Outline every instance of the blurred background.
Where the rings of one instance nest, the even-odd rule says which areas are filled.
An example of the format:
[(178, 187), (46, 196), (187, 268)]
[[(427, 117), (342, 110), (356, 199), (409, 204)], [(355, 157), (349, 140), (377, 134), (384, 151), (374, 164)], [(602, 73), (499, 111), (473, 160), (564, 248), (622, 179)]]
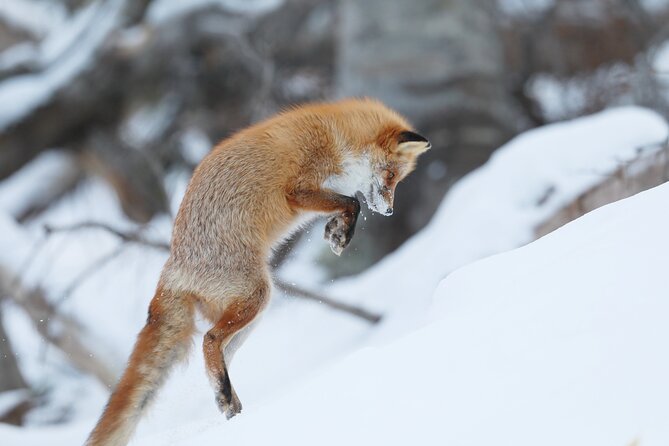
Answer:
[[(123, 242), (138, 238), (158, 245), (168, 243), (171, 222), (192, 169), (217, 141), (292, 104), (351, 96), (375, 96), (402, 113), (432, 142), (433, 149), (423, 156), (415, 173), (399, 186), (393, 218), (378, 217), (365, 210), (355, 240), (340, 258), (331, 255), (325, 242), (308, 249), (324, 281), (361, 272), (389, 254), (427, 224), (450, 187), (469, 172), (485, 163), (495, 150), (523, 131), (621, 105), (637, 104), (669, 117), (669, 0), (9, 0), (0, 1), (0, 213), (33, 238), (21, 262), (12, 261), (23, 248), (14, 231), (0, 233), (11, 267), (0, 263), (0, 290), (21, 285), (33, 308), (23, 316), (34, 320), (39, 336), (77, 358), (71, 368), (87, 370), (107, 385), (114, 382), (117, 368), (110, 371), (73, 338), (39, 324), (57, 317), (59, 305), (77, 292), (90, 295), (100, 290), (79, 287), (121, 253), (111, 241), (83, 237), (79, 251), (62, 255), (73, 243), (63, 238), (45, 245), (47, 239), (98, 225), (103, 231), (118, 230)], [(64, 387), (51, 388), (41, 377), (50, 368), (15, 359), (23, 328), (6, 331), (0, 317), (0, 391), (31, 388), (31, 399), (0, 407), (0, 421), (21, 424), (27, 415), (33, 422), (56, 423), (73, 417), (70, 400), (53, 397)], [(276, 268), (296, 254), (289, 249), (310, 238), (320, 241), (321, 225), (300, 233), (272, 260)], [(80, 323), (64, 313), (58, 323), (75, 333)], [(154, 273), (136, 291), (150, 297)], [(300, 276), (306, 285), (316, 283), (302, 264)], [(128, 306), (142, 319), (145, 301)], [(43, 278), (59, 268), (69, 271), (47, 280)], [(68, 361), (54, 360), (64, 374)], [(107, 273), (109, 287), (121, 280)], [(158, 272), (163, 252), (155, 260)], [(143, 261), (125, 265), (137, 269)], [(115, 353), (123, 359), (125, 346)], [(39, 342), (29, 349), (40, 351)]]

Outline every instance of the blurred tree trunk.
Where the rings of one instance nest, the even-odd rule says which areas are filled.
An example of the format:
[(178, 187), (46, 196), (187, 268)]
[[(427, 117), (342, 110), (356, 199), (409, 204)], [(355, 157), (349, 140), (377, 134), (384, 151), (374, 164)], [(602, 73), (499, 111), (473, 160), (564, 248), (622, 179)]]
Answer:
[(0, 374), (0, 393), (6, 391), (26, 388), (26, 383), (18, 367), (14, 353), (4, 328), (2, 316), (2, 309), (0, 306), (0, 370), (3, 370)]
[[(338, 82), (338, 91), (341, 96), (375, 96), (404, 114), (432, 141), (434, 148), (420, 160), (416, 174), (411, 175), (398, 189), (395, 215), (390, 219), (373, 218), (367, 225), (373, 229), (375, 251), (365, 262), (374, 261), (396, 247), (427, 223), (450, 185), (465, 174), (485, 162), (494, 150), (520, 131), (532, 125), (518, 98), (509, 92), (503, 47), (495, 23), (495, 0), (428, 0), (417, 2), (398, 0), (342, 0), (340, 12)], [(366, 252), (372, 247), (362, 230), (358, 237)]]
[[(7, 391), (24, 389), (28, 389), (27, 384), (18, 366), (16, 358), (3, 324), (2, 306), (0, 305), (0, 394)], [(30, 402), (26, 399), (16, 400), (16, 405), (9, 407), (7, 411), (0, 413), (0, 422), (18, 425), (22, 423), (24, 415), (30, 409)]]

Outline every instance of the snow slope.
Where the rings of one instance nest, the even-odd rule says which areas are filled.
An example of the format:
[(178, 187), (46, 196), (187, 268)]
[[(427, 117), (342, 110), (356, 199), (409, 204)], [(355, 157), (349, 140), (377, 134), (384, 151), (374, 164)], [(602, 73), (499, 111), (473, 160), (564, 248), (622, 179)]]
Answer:
[(135, 444), (150, 445), (215, 444), (222, 441), (237, 445), (291, 444), (296, 445), (386, 444), (455, 445), (628, 445), (636, 441), (645, 446), (669, 444), (669, 356), (665, 355), (669, 329), (669, 297), (666, 286), (666, 269), (669, 258), (669, 185), (665, 185), (600, 209), (523, 248), (483, 260), (455, 272), (440, 284), (434, 296), (436, 301), (433, 324), (389, 344), (360, 350), (295, 390), (224, 424), (220, 417), (183, 426), (152, 437), (139, 439)]
[[(572, 121), (550, 125), (525, 132), (497, 150), (486, 164), (465, 177), (450, 190), (428, 226), (397, 250), (360, 276), (338, 282), (331, 288), (331, 293), (343, 299), (355, 300), (386, 314), (384, 325), (374, 335), (381, 339), (420, 325), (426, 316), (431, 295), (440, 280), (455, 269), (488, 256), (519, 247), (533, 240), (535, 228), (568, 203), (612, 173), (622, 164), (633, 159), (642, 151), (653, 152), (661, 149), (669, 137), (669, 128), (665, 120), (654, 112), (636, 107), (625, 107), (608, 110)], [(402, 193), (400, 184), (397, 193)]]

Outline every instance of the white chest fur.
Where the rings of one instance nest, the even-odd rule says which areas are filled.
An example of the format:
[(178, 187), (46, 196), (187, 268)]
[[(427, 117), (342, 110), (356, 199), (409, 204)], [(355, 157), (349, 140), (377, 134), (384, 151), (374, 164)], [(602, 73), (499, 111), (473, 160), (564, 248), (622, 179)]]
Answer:
[(370, 186), (373, 180), (374, 176), (369, 159), (363, 156), (359, 157), (351, 157), (345, 158), (342, 164), (342, 173), (337, 175), (333, 175), (327, 178), (323, 183), (323, 187), (344, 195), (352, 196), (359, 191), (366, 191)]

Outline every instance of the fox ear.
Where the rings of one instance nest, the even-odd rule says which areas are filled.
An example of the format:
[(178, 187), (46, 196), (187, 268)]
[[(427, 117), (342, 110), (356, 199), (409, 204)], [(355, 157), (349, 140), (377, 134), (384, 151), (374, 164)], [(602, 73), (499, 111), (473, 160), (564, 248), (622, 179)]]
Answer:
[(403, 131), (398, 136), (398, 143), (396, 151), (400, 154), (417, 156), (430, 149), (432, 144), (424, 137), (412, 131)]

